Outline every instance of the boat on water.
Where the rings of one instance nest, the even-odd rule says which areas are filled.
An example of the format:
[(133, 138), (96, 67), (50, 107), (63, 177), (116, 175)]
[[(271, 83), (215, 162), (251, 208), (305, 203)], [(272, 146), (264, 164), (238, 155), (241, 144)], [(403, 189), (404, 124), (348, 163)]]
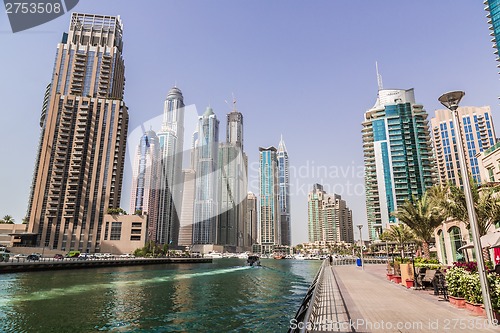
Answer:
[(250, 266), (260, 266), (260, 259), (259, 257), (255, 255), (250, 255), (252, 256), (248, 256), (247, 263)]
[(223, 257), (222, 253), (216, 252), (217, 251), (212, 251), (207, 254), (206, 253), (204, 257), (209, 258), (215, 259), (217, 258), (221, 258)]
[(281, 254), (274, 254), (273, 257), (275, 259), (285, 259), (285, 256)]

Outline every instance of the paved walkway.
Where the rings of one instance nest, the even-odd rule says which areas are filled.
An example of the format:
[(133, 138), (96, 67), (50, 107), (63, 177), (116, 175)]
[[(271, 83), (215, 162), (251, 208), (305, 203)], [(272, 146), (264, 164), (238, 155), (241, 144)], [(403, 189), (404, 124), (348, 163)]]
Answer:
[(489, 326), (485, 318), (471, 315), (468, 310), (455, 308), (440, 297), (432, 295), (432, 291), (412, 290), (388, 281), (385, 276), (385, 265), (366, 265), (364, 272), (358, 267), (351, 265), (347, 266), (335, 266), (331, 268), (336, 276), (339, 287), (351, 319), (351, 327), (344, 327), (344, 332), (468, 332), (500, 332), (500, 326), (496, 327)]

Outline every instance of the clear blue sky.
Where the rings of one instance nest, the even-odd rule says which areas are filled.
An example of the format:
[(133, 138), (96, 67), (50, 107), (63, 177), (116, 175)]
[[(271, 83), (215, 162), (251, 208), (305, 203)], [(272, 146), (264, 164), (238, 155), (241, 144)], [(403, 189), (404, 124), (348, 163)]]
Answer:
[[(251, 183), (256, 184), (259, 146), (277, 145), (282, 133), (288, 149), (292, 171), (292, 240), (294, 244), (307, 240), (307, 193), (315, 182), (323, 183), (326, 188), (341, 194), (353, 211), (354, 224), (366, 224), (365, 199), (363, 190), (361, 124), (364, 112), (375, 104), (377, 89), (374, 63), (378, 61), (385, 88), (414, 88), (417, 102), (423, 104), (430, 115), (440, 106), (437, 99), (442, 92), (458, 89), (467, 91), (462, 105), (491, 105), (495, 119), (500, 119), (498, 102), (499, 80), (483, 3), (467, 0), (377, 1), (237, 1), (231, 0), (203, 1), (176, 1), (82, 0), (74, 9), (79, 12), (120, 15), (124, 24), (124, 56), (126, 67), (125, 101), (130, 111), (130, 131), (149, 119), (162, 114), (165, 95), (175, 82), (183, 92), (186, 104), (195, 104), (199, 113), (210, 103), (221, 121), (221, 139), (225, 138), (225, 114), (230, 110), (224, 101), (236, 96), (239, 110), (245, 116), (245, 149), (249, 157)], [(0, 15), (1, 66), (0, 77), (0, 157), (0, 216), (11, 214), (18, 223), (25, 215), (39, 136), (39, 116), (46, 84), (50, 81), (56, 46), (69, 24), (69, 14), (25, 32), (13, 34), (3, 11)], [(126, 161), (122, 206), (127, 209), (130, 193), (131, 163)], [(129, 148), (137, 143), (129, 142)]]

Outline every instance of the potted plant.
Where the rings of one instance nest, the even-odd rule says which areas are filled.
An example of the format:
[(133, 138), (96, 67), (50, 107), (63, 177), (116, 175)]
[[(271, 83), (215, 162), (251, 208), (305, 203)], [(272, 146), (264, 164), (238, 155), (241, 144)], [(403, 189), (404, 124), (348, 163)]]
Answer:
[(394, 269), (392, 265), (392, 263), (388, 263), (387, 266), (387, 279), (390, 281), (392, 278), (394, 274)]
[(414, 280), (412, 279), (406, 279), (406, 286), (408, 289), (414, 287)]
[(453, 267), (447, 271), (445, 277), (447, 284), (448, 292), (449, 296), (449, 300), (451, 304), (459, 308), (465, 308), (465, 300), (464, 296), (466, 291), (466, 287), (462, 285), (465, 280), (463, 280), (463, 276), (467, 275), (468, 273), (464, 268), (460, 267)]

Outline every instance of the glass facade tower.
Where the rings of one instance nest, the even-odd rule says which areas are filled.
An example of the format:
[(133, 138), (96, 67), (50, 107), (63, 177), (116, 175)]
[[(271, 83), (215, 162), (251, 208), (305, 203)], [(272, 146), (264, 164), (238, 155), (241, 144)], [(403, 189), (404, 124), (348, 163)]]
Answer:
[(290, 191), (289, 168), (289, 162), (287, 150), (282, 136), (277, 151), (278, 172), (279, 194), (280, 223), (281, 235), (281, 245), (291, 245), (291, 230), (290, 207)]
[(407, 90), (398, 90), (382, 89), (378, 91), (378, 96), (375, 106), (366, 112), (362, 130), (365, 170), (366, 201), (369, 235), (371, 240), (377, 240), (381, 232), (391, 223), (397, 223), (396, 219), (391, 214), (407, 199), (411, 199), (412, 195), (420, 196), (435, 183), (435, 173), (432, 149), (427, 114), (422, 105), (416, 104), (413, 89)]
[(278, 172), (277, 157), (277, 149), (273, 146), (266, 148), (259, 147), (260, 155), (260, 166), (259, 170), (260, 182), (260, 237), (261, 251), (264, 253), (272, 253), (276, 245), (281, 245), (281, 227), (279, 219), (279, 203), (278, 199), (279, 195)]

